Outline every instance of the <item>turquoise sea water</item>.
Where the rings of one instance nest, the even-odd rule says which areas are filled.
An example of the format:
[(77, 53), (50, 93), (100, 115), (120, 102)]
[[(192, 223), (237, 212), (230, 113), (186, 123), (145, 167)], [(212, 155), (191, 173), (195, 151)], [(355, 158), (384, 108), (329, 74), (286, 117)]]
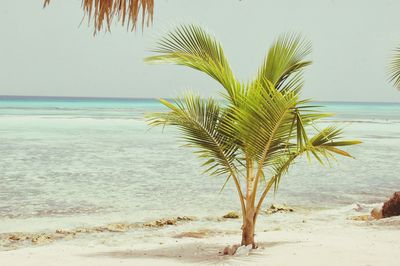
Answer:
[[(180, 147), (173, 129), (150, 129), (144, 119), (145, 113), (164, 110), (157, 100), (139, 99), (44, 98), (32, 97), (0, 97), (0, 232), (31, 231), (63, 226), (93, 225), (121, 221), (138, 222), (165, 217), (184, 215), (194, 215), (198, 217), (220, 216), (228, 211), (239, 209), (236, 192), (231, 185), (219, 193), (225, 179), (203, 175), (199, 162), (190, 150)], [(348, 149), (357, 159), (342, 159), (325, 166), (300, 160), (283, 180), (278, 195), (268, 198), (268, 203), (277, 202), (309, 208), (338, 208), (356, 203), (373, 204), (382, 202), (394, 192), (400, 190), (400, 104), (380, 103), (343, 103), (325, 102), (323, 109), (338, 115), (320, 124), (340, 122), (344, 124), (346, 136), (362, 140), (364, 144)]]

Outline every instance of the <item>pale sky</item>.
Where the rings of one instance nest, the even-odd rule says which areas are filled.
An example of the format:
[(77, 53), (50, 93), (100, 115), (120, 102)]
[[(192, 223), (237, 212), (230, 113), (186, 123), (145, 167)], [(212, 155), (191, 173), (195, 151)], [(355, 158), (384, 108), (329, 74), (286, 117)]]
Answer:
[(387, 82), (386, 67), (394, 48), (400, 45), (400, 0), (310, 0), (306, 1), (290, 0), (200, 0), (155, 0), (154, 25), (143, 32), (130, 32), (118, 24), (114, 25), (111, 34), (100, 33), (97, 37), (93, 37), (91, 28), (85, 23), (80, 26), (82, 17), (81, 0), (53, 0), (48, 8), (42, 9), (42, 0), (2, 0), (0, 15), (0, 95), (72, 96), (113, 97), (173, 97), (186, 89), (193, 89), (205, 96), (218, 95), (219, 86), (205, 75), (181, 67), (168, 65), (146, 65), (142, 60), (154, 46), (157, 38), (175, 25), (182, 23), (196, 23), (204, 26), (221, 41), (234, 71), (239, 78), (247, 80), (254, 76), (272, 42), (279, 34), (287, 32), (299, 32), (313, 43), (313, 52), (310, 58), (315, 63), (306, 71), (303, 95), (317, 100), (330, 101), (371, 101), (400, 102), (400, 92)]

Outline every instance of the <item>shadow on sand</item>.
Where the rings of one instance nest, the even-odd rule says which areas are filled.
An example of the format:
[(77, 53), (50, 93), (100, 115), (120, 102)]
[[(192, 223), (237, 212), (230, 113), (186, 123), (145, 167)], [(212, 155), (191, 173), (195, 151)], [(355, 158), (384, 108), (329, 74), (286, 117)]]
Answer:
[(225, 247), (227, 245), (217, 244), (209, 244), (201, 242), (175, 245), (170, 245), (167, 247), (163, 247), (152, 249), (134, 249), (121, 251), (99, 252), (86, 255), (84, 256), (96, 257), (100, 256), (119, 259), (169, 259), (189, 263), (222, 264), (232, 262), (248, 261), (259, 257), (264, 254), (266, 249), (279, 245), (292, 244), (296, 242), (287, 242), (283, 241), (281, 242), (264, 242), (258, 243), (259, 247), (258, 249), (252, 251), (249, 256), (223, 256), (221, 252)]

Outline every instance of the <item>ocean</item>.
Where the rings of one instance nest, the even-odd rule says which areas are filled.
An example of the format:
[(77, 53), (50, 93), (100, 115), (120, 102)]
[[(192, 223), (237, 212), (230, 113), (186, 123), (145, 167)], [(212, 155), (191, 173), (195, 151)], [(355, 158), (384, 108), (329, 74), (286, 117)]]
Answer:
[[(204, 227), (217, 222), (212, 219), (233, 210), (241, 210), (236, 192), (231, 183), (220, 193), (225, 178), (203, 175), (199, 160), (179, 142), (177, 131), (171, 128), (149, 128), (144, 117), (146, 113), (165, 110), (157, 100), (147, 99), (56, 98), (52, 97), (8, 97), (2, 96), (0, 103), (0, 233), (17, 232), (38, 232), (60, 228), (86, 227), (118, 222), (137, 223), (166, 217), (183, 216), (197, 216), (199, 225)], [(329, 123), (340, 123), (344, 125), (346, 138), (362, 140), (362, 144), (347, 149), (356, 159), (341, 158), (323, 166), (318, 163), (300, 159), (283, 179), (278, 192), (270, 195), (265, 204), (278, 203), (305, 209), (351, 210), (355, 204), (370, 206), (382, 203), (395, 191), (400, 191), (400, 103), (363, 103), (321, 102), (322, 109), (337, 115), (320, 123), (321, 127)]]

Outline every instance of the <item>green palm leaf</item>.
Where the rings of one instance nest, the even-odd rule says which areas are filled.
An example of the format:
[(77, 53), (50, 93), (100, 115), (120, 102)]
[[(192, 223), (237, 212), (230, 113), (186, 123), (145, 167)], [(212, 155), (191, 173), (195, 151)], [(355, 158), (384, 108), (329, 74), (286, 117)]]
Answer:
[(396, 87), (400, 90), (400, 47), (395, 50), (395, 53), (391, 62), (390, 62), (388, 70), (389, 70), (389, 78), (391, 82), (393, 82)]
[(303, 39), (300, 35), (286, 34), (278, 38), (276, 42), (271, 46), (262, 66), (259, 70), (256, 81), (263, 82), (266, 80), (270, 81), (279, 90), (293, 89), (300, 90), (303, 84), (301, 71), (312, 62), (303, 59), (311, 52), (311, 44)]
[(226, 58), (221, 45), (218, 41), (199, 26), (191, 25), (187, 26), (182, 26), (177, 28), (159, 41), (158, 48), (153, 51), (160, 55), (147, 57), (144, 61), (152, 63), (171, 63), (179, 65), (187, 66), (205, 73), (215, 79), (226, 89), (231, 99), (234, 99), (239, 90), (240, 92), (241, 86), (236, 80)]
[(205, 160), (203, 165), (209, 167), (205, 170), (213, 175), (228, 174), (235, 170), (235, 161), (237, 149), (236, 145), (220, 130), (220, 126), (223, 116), (222, 110), (214, 99), (204, 99), (189, 93), (182, 98), (175, 99), (175, 105), (165, 100), (160, 101), (172, 111), (165, 113), (155, 113), (148, 116), (150, 125), (170, 125), (177, 126), (183, 134), (181, 138), (186, 142), (186, 146), (195, 148), (198, 156)]

